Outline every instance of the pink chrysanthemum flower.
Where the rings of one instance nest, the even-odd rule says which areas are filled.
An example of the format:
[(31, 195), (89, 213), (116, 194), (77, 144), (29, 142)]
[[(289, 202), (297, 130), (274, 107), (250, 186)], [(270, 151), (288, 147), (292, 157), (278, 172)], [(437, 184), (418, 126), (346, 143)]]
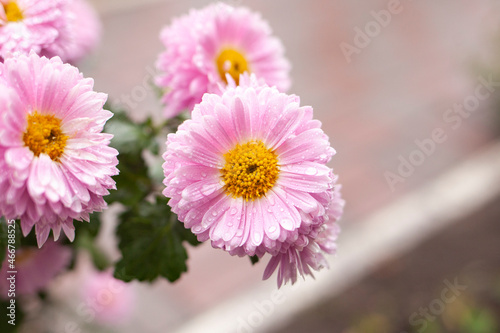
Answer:
[(4, 64), (4, 77), (10, 88), (0, 91), (0, 172), (0, 213), (8, 218), (20, 218), (23, 234), (27, 235), (34, 225), (39, 246), (45, 242), (51, 229), (57, 241), (61, 228), (71, 241), (74, 237), (73, 219), (89, 221), (89, 213), (103, 210), (106, 206), (103, 196), (109, 194), (108, 189), (115, 189), (115, 181), (110, 177), (117, 174), (117, 151), (109, 146), (112, 135), (101, 133), (105, 123), (113, 114), (102, 108), (108, 96), (93, 91), (93, 80), (84, 78), (75, 67), (64, 63), (57, 57), (50, 59), (40, 57), (33, 52), (28, 56), (22, 56), (7, 59)]
[(284, 56), (284, 50), (279, 40), (271, 35), (271, 30), (267, 23), (257, 14), (252, 12), (246, 8), (234, 8), (226, 4), (218, 3), (209, 6), (199, 11), (193, 10), (187, 15), (173, 21), (173, 23), (162, 31), (161, 39), (167, 50), (159, 56), (157, 67), (163, 74), (156, 79), (157, 85), (166, 90), (163, 99), (165, 106), (165, 117), (172, 117), (184, 110), (192, 110), (195, 104), (200, 102), (204, 93), (219, 93), (227, 83), (233, 81), (238, 84), (241, 73), (253, 73), (264, 80), (269, 86), (275, 86), (281, 91), (286, 91), (290, 84), (288, 73), (290, 66)]
[(222, 95), (205, 94), (201, 103), (194, 107), (191, 120), (184, 121), (177, 133), (169, 135), (164, 159), (165, 185), (164, 195), (170, 198), (169, 204), (180, 220), (202, 241), (211, 240), (213, 246), (227, 251), (234, 255), (262, 256), (266, 253), (276, 256), (292, 248), (299, 250), (306, 246), (304, 237), (316, 238), (328, 220), (334, 196), (334, 186), (336, 178), (326, 164), (335, 153), (321, 127), (321, 122), (312, 119), (313, 111), (311, 107), (301, 107), (298, 96), (282, 94), (274, 87), (258, 86), (256, 76), (252, 76), (237, 87), (228, 87)]
[(92, 271), (86, 277), (81, 288), (81, 296), (83, 301), (87, 304), (91, 304), (95, 310), (96, 319), (99, 323), (110, 325), (119, 324), (127, 320), (134, 310), (135, 294), (130, 285), (114, 278), (111, 271), (102, 272)]
[(27, 54), (32, 50), (37, 53), (41, 52), (43, 48), (55, 41), (59, 34), (59, 30), (64, 26), (64, 20), (63, 9), (65, 0), (0, 0), (0, 60), (17, 53)]
[(82, 59), (96, 47), (100, 39), (101, 24), (97, 14), (93, 7), (86, 0), (71, 0), (64, 5), (64, 17), (65, 23), (59, 31), (59, 34), (56, 40), (41, 51), (41, 54), (50, 58), (54, 56), (60, 56), (65, 62), (76, 63)]
[[(71, 258), (71, 249), (54, 242), (50, 241), (41, 249), (34, 247), (21, 247), (17, 249), (15, 260), (15, 271), (17, 271), (15, 281), (15, 291), (16, 295), (30, 295), (44, 289), (53, 278), (64, 270), (69, 265)], [(2, 298), (6, 298), (11, 283), (6, 279), (11, 275), (6, 272), (13, 270), (9, 268), (8, 257), (6, 257), (3, 262), (0, 272), (0, 293)]]
[(267, 266), (264, 273), (263, 279), (268, 279), (278, 267), (278, 287), (289, 281), (293, 284), (297, 281), (298, 275), (310, 275), (314, 277), (313, 273), (311, 269), (318, 271), (324, 267), (329, 267), (328, 262), (322, 253), (335, 254), (337, 248), (335, 242), (341, 229), (336, 223), (343, 213), (344, 201), (341, 197), (340, 192), (340, 186), (336, 186), (332, 192), (332, 198), (327, 213), (327, 217), (323, 223), (316, 224), (299, 229), (299, 238), (292, 243), (281, 247), (280, 253), (272, 257)]

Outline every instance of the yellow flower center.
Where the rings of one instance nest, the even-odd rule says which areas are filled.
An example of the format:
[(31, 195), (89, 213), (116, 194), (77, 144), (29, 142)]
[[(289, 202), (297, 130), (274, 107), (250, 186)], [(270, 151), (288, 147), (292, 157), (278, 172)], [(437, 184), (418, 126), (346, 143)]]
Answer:
[(224, 49), (219, 55), (216, 60), (218, 71), (220, 76), (223, 81), (227, 84), (226, 73), (229, 73), (234, 80), (237, 85), (239, 84), (239, 78), (242, 73), (249, 71), (248, 63), (244, 56), (239, 52), (233, 49)]
[(23, 14), (21, 10), (15, 1), (11, 1), (6, 4), (3, 5), (5, 13), (7, 18), (7, 22), (15, 22), (20, 21), (24, 18)]
[(27, 122), (28, 123), (27, 128), (23, 136), (23, 140), (25, 144), (37, 157), (43, 153), (48, 155), (54, 161), (58, 161), (64, 152), (64, 150), (68, 137), (61, 131), (61, 120), (52, 115), (42, 115), (35, 111), (34, 113), (28, 115)]
[(256, 199), (265, 195), (267, 191), (273, 187), (278, 177), (279, 173), (278, 159), (275, 152), (265, 147), (264, 142), (260, 141), (250, 141), (241, 145), (239, 144), (233, 149), (224, 154), (225, 164), (221, 171), (225, 184), (224, 188), (227, 195), (231, 195), (235, 198), (242, 197), (247, 201)]

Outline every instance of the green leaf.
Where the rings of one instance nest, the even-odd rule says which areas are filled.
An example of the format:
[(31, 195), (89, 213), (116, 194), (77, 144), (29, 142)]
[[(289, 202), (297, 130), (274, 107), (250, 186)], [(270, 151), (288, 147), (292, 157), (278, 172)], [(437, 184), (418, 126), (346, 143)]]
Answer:
[(498, 323), (496, 322), (494, 314), (490, 310), (486, 308), (481, 309), (477, 308), (476, 309), (472, 309), (471, 313), (463, 318), (464, 323), (461, 329), (462, 332), (473, 333), (481, 333), (498, 332)]
[(117, 111), (114, 116), (106, 124), (105, 131), (114, 135), (110, 144), (120, 152), (118, 169), (121, 171), (114, 179), (116, 181), (117, 191), (111, 191), (110, 195), (105, 198), (108, 203), (119, 202), (127, 206), (132, 206), (145, 199), (153, 190), (154, 184), (149, 175), (147, 164), (142, 156), (142, 152), (147, 149), (157, 154), (159, 149), (156, 140), (157, 131), (154, 127), (151, 118), (142, 123), (134, 123), (123, 111)]
[(158, 145), (156, 138), (159, 130), (155, 127), (151, 118), (141, 123), (134, 122), (125, 112), (120, 110), (114, 112), (114, 116), (107, 121), (104, 131), (114, 135), (112, 142), (112, 146), (116, 148), (121, 154), (140, 155), (144, 149), (152, 150), (153, 154), (158, 154)]
[(90, 214), (90, 222), (82, 221), (74, 221), (75, 231), (76, 238), (78, 238), (78, 235), (82, 233), (87, 233), (93, 238), (95, 238), (98, 234), (100, 230), (101, 226), (101, 213), (97, 212)]
[(93, 261), (94, 265), (97, 269), (102, 271), (106, 269), (110, 266), (110, 261), (102, 251), (96, 246), (95, 239), (97, 236), (100, 229), (101, 224), (100, 213), (95, 213), (90, 215), (90, 223), (84, 222), (75, 222), (75, 233), (76, 237), (75, 238), (74, 243), (78, 248), (82, 248), (88, 251)]
[(251, 261), (252, 265), (254, 265), (259, 262), (259, 257), (256, 255), (252, 256), (249, 257)]
[(141, 202), (135, 209), (131, 209), (121, 214), (121, 222), (117, 229), (117, 233), (120, 240), (119, 247), (122, 253), (122, 258), (116, 265), (114, 274), (116, 278), (128, 282), (135, 279), (141, 281), (152, 281), (161, 276), (172, 282), (177, 280), (187, 269), (186, 261), (188, 257), (183, 241), (196, 245), (200, 244), (194, 235), (184, 228), (183, 224), (178, 221), (176, 215), (172, 213), (167, 205), (168, 199), (158, 196), (155, 203)]
[(116, 182), (117, 190), (111, 191), (110, 195), (106, 197), (106, 201), (109, 203), (119, 202), (126, 206), (132, 206), (145, 199), (150, 194), (153, 189), (153, 183), (148, 174), (148, 169), (144, 160), (140, 155), (134, 156), (126, 154), (119, 154), (120, 162), (118, 168), (121, 173), (113, 178)]
[(0, 254), (0, 262), (2, 262), (4, 258), (5, 254), (5, 250), (8, 244), (8, 239), (9, 241), (8, 234), (15, 234), (15, 244), (10, 244), (16, 246), (16, 248), (22, 244), (23, 246), (26, 242), (27, 245), (37, 246), (36, 237), (33, 230), (27, 237), (22, 237), (22, 232), (20, 226), (20, 221), (15, 221), (14, 225), (14, 229), (8, 226), (7, 221), (3, 216), (0, 220), (0, 251), (3, 251)]

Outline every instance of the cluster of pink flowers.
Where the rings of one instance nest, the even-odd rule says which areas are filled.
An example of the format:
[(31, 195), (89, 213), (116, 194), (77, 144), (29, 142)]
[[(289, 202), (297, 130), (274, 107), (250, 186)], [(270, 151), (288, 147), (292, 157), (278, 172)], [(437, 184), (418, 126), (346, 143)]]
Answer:
[(199, 241), (211, 241), (213, 247), (222, 249), (233, 255), (262, 257), (269, 253), (271, 257), (264, 274), (266, 280), (278, 269), (278, 285), (288, 282), (295, 283), (299, 274), (303, 276), (328, 265), (323, 253), (333, 254), (336, 250), (335, 242), (340, 229), (336, 222), (341, 217), (344, 206), (336, 176), (326, 165), (335, 153), (321, 127), (321, 123), (313, 118), (313, 108), (301, 106), (299, 96), (284, 94), (290, 83), (288, 76), (289, 65), (283, 54), (283, 48), (278, 40), (272, 36), (269, 26), (256, 14), (245, 8), (236, 8), (219, 3), (177, 19), (162, 31), (161, 38), (167, 50), (159, 56), (157, 66), (163, 73), (157, 80), (157, 84), (164, 89), (165, 115), (170, 118), (185, 109), (192, 110), (191, 119), (184, 122), (175, 134), (168, 135), (167, 149), (164, 155), (165, 195), (180, 221), (196, 235)]
[[(46, 242), (51, 231), (57, 242), (62, 230), (69, 240), (73, 241), (75, 234), (73, 220), (89, 220), (89, 214), (107, 207), (103, 197), (116, 187), (112, 176), (117, 174), (118, 152), (109, 146), (112, 135), (101, 133), (105, 123), (113, 114), (103, 109), (107, 95), (93, 91), (93, 80), (84, 78), (77, 68), (65, 62), (76, 62), (93, 49), (99, 40), (100, 23), (94, 10), (85, 0), (0, 0), (0, 216), (10, 220), (18, 218), (24, 237), (34, 228), (39, 248), (16, 243), (15, 262), (17, 295), (29, 295), (45, 289), (50, 281), (68, 266), (72, 257), (71, 248), (51, 240)], [(3, 297), (7, 297), (9, 264), (5, 258), (0, 271), (0, 289)]]
[[(300, 105), (300, 97), (284, 93), (290, 86), (289, 67), (282, 45), (259, 15), (245, 8), (236, 8), (219, 3), (177, 19), (160, 33), (167, 50), (159, 56), (157, 65), (161, 72), (155, 82), (164, 89), (165, 117), (172, 117), (184, 110), (192, 111), (191, 118), (180, 125), (177, 132), (169, 135), (164, 160), (164, 194), (178, 219), (202, 241), (211, 241), (212, 246), (239, 256), (271, 256), (263, 278), (268, 279), (277, 269), (279, 286), (289, 281), (295, 283), (299, 275), (310, 275), (328, 265), (324, 254), (334, 254), (344, 202), (341, 197), (337, 177), (327, 165), (335, 153), (319, 121), (313, 119), (313, 107)], [(43, 246), (51, 231), (57, 241), (62, 230), (71, 242), (75, 236), (73, 220), (89, 220), (89, 214), (107, 207), (103, 197), (114, 189), (118, 152), (109, 146), (112, 135), (101, 132), (112, 113), (103, 109), (107, 95), (93, 91), (93, 80), (84, 78), (77, 68), (64, 62), (77, 61), (97, 44), (99, 24), (96, 15), (83, 0), (0, 0), (0, 215), (10, 219), (19, 219), (25, 237), (34, 227), (39, 247)], [(94, 294), (109, 277), (104, 276), (88, 289)]]
[(19, 54), (28, 54), (32, 51), (50, 57), (58, 55), (64, 62), (75, 62), (79, 60), (96, 46), (99, 39), (100, 23), (94, 10), (85, 0), (0, 0), (0, 60)]
[(0, 214), (9, 219), (20, 219), (23, 234), (27, 235), (34, 225), (39, 246), (43, 245), (52, 229), (55, 240), (59, 237), (61, 229), (71, 241), (74, 237), (73, 219), (89, 221), (89, 214), (104, 209), (107, 203), (102, 198), (116, 187), (112, 176), (117, 174), (118, 152), (109, 146), (112, 135), (101, 133), (107, 119), (112, 118), (112, 113), (102, 109), (108, 95), (93, 91), (93, 80), (84, 78), (77, 68), (63, 63), (59, 57), (50, 58), (40, 57), (33, 50), (29, 56), (22, 55), (6, 59), (0, 70), (3, 83), (6, 87), (0, 90)]

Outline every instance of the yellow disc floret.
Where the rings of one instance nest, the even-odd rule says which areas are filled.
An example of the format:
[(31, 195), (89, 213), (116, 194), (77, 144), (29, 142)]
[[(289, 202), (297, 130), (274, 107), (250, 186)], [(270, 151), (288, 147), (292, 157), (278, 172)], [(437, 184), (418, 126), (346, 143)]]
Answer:
[(237, 85), (239, 84), (239, 80), (240, 74), (249, 71), (248, 63), (243, 54), (233, 49), (224, 49), (218, 56), (216, 60), (217, 68), (220, 76), (223, 81), (227, 84), (226, 73), (229, 73), (234, 80)]
[(23, 140), (26, 146), (33, 152), (35, 156), (39, 156), (41, 154), (47, 154), (54, 161), (58, 161), (64, 152), (68, 136), (63, 133), (61, 129), (61, 120), (52, 115), (42, 115), (35, 111), (34, 113), (28, 115), (27, 120), (27, 128), (23, 135)]
[(276, 153), (265, 146), (263, 142), (259, 141), (250, 141), (241, 145), (239, 144), (233, 149), (224, 154), (225, 164), (221, 170), (222, 178), (225, 183), (224, 188), (227, 194), (236, 198), (241, 197), (247, 201), (256, 199), (265, 195), (267, 191), (273, 187), (278, 177), (279, 173), (278, 159)]
[(7, 22), (15, 22), (23, 20), (24, 17), (22, 12), (18, 5), (15, 1), (11, 1), (6, 4), (3, 5), (7, 20)]

